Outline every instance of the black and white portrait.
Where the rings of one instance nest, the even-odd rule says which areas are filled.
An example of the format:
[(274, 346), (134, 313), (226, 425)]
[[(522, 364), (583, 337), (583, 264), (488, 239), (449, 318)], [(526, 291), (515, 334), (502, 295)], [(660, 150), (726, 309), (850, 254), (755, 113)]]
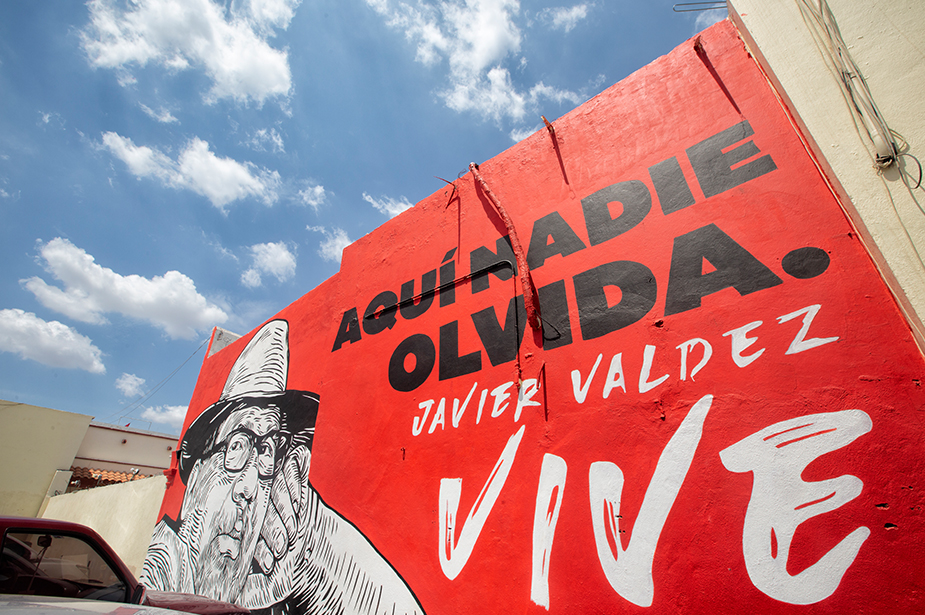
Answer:
[(178, 452), (179, 475), (186, 488), (178, 520), (164, 516), (156, 526), (140, 578), (148, 588), (198, 594), (239, 604), (257, 612), (303, 614), (337, 613), (350, 614), (401, 614), (424, 613), (418, 601), (405, 582), (362, 533), (323, 501), (308, 480), (319, 397), (313, 393), (287, 389), (289, 363), (288, 322), (274, 319), (259, 330), (236, 359), (219, 399), (199, 415), (182, 436)]

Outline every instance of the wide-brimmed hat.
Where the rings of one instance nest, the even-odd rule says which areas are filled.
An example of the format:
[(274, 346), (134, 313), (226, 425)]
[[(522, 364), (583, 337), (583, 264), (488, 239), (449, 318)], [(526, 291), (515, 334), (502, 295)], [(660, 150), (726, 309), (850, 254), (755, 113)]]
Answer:
[(320, 397), (315, 393), (286, 389), (289, 359), (288, 322), (279, 318), (269, 322), (260, 328), (241, 353), (232, 367), (219, 400), (210, 406), (197, 417), (183, 435), (177, 453), (180, 476), (185, 485), (196, 461), (203, 458), (216, 444), (216, 438), (224, 421), (236, 410), (257, 406), (262, 408), (275, 409), (279, 412), (282, 433), (287, 439), (287, 443), (304, 444), (311, 448)]

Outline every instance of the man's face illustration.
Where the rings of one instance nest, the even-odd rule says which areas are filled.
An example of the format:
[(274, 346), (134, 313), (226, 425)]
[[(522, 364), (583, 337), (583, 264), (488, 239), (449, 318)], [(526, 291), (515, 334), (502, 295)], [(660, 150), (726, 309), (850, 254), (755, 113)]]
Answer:
[(238, 597), (246, 580), (267, 509), (272, 481), (278, 465), (280, 417), (277, 409), (252, 406), (234, 411), (222, 424), (213, 447), (193, 468), (184, 502), (184, 509), (189, 511), (183, 522), (200, 525), (191, 529), (190, 536), (200, 536), (190, 544), (194, 560), (194, 581), (198, 593), (219, 599), (232, 602)]

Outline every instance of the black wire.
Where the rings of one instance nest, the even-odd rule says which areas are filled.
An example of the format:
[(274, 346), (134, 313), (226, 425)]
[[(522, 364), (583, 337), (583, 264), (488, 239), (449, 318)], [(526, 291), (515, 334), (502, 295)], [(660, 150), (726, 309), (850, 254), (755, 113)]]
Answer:
[(163, 379), (148, 392), (125, 408), (119, 416), (119, 420), (124, 418), (139, 408), (140, 408), (142, 403), (148, 400), (162, 388), (189, 360), (193, 358), (211, 338), (211, 336), (206, 338), (194, 352), (167, 376)]

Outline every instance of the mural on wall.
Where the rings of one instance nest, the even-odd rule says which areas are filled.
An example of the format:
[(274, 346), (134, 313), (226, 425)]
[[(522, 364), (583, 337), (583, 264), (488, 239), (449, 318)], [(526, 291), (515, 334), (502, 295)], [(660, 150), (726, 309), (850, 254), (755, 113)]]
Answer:
[(356, 528), (325, 504), (312, 487), (308, 478), (319, 397), (313, 393), (287, 389), (289, 353), (288, 322), (274, 319), (259, 330), (235, 361), (218, 401), (209, 407), (186, 429), (178, 450), (179, 474), (187, 488), (178, 520), (164, 516), (156, 527), (143, 568), (141, 582), (151, 589), (200, 594), (273, 613), (424, 613), (400, 577)]
[[(436, 613), (884, 613), (925, 611), (925, 525), (920, 494), (925, 467), (921, 421), (925, 360), (832, 186), (817, 166), (792, 119), (728, 22), (721, 22), (495, 158), (485, 162), (346, 249), (339, 273), (276, 315), (269, 323), (204, 360), (190, 410), (144, 575), (150, 583), (293, 613), (421, 612)], [(233, 476), (257, 476), (251, 499), (238, 509)]]

